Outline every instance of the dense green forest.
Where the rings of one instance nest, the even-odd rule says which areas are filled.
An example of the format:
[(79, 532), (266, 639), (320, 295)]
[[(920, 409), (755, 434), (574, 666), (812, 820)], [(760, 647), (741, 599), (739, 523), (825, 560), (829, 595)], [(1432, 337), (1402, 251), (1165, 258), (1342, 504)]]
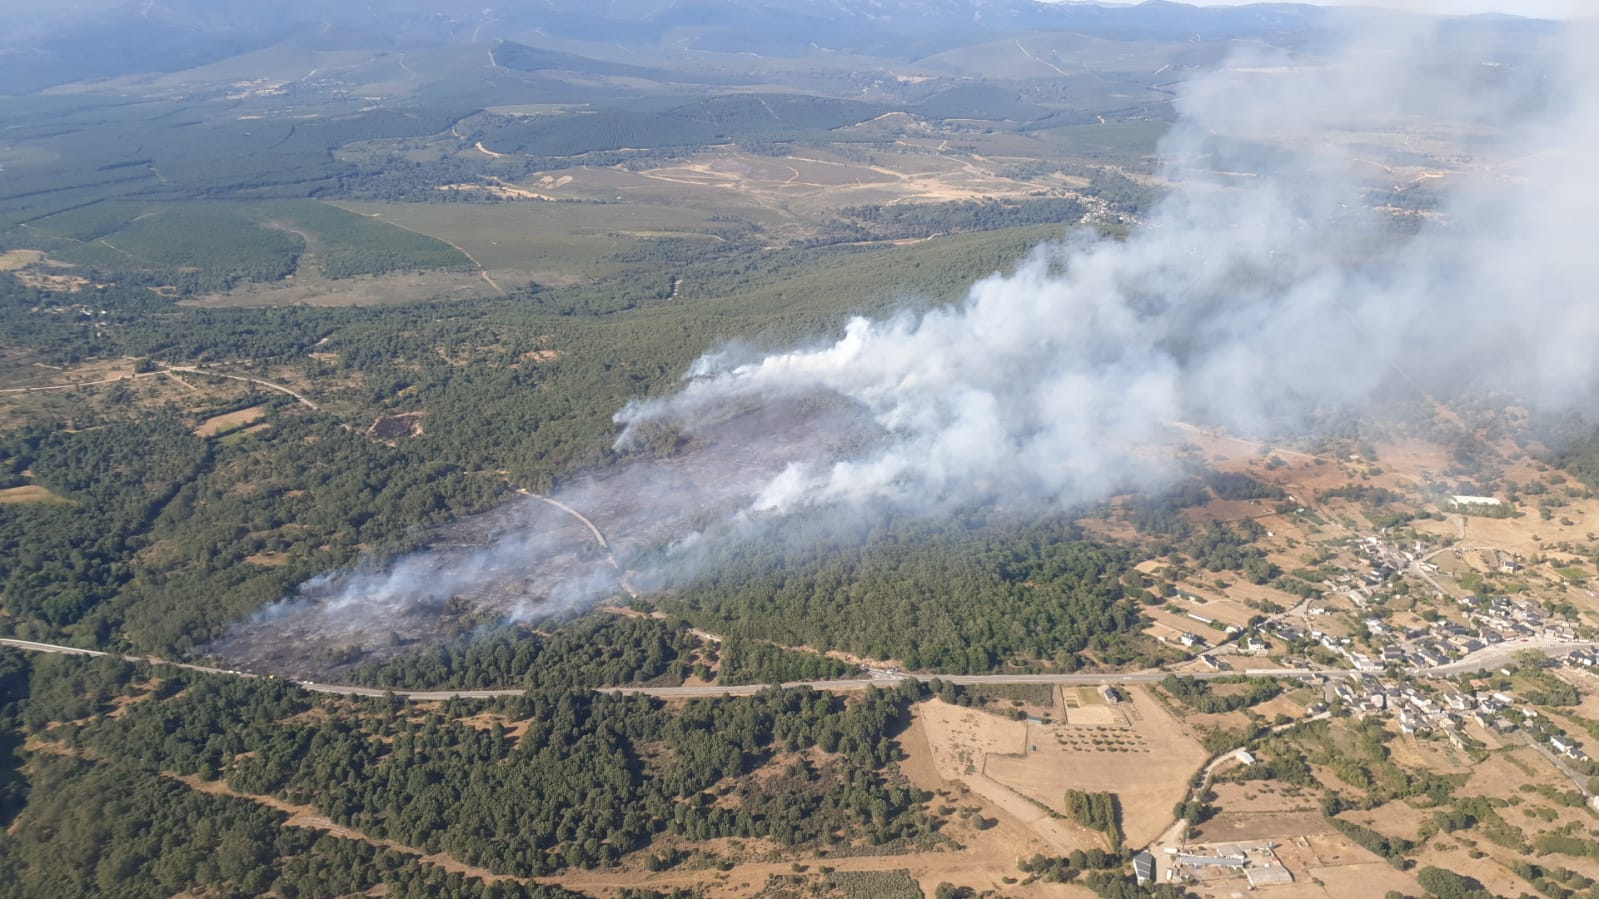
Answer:
[[(914, 289), (926, 304), (955, 298), (973, 278), (1008, 264), (1053, 229), (1008, 230), (894, 251), (839, 247), (711, 256), (688, 269), (694, 288), (678, 302), (579, 314), (573, 309), (610, 290), (607, 285), (526, 291), (503, 299), (371, 308), (208, 309), (182, 306), (143, 290), (117, 287), (73, 293), (31, 289), (0, 273), (0, 327), (12, 346), (55, 364), (122, 355), (148, 360), (147, 365), (192, 364), (304, 382), (322, 408), (315, 412), (274, 393), (241, 394), (228, 408), (264, 403), (264, 427), (221, 440), (194, 436), (192, 429), (221, 406), (144, 406), (138, 385), (118, 384), (38, 397), (32, 425), (0, 435), (0, 480), (46, 486), (69, 503), (0, 505), (0, 558), (6, 631), (33, 637), (181, 654), (216, 638), (227, 623), (287, 594), (307, 578), (350, 562), (362, 550), (384, 556), (426, 543), (434, 526), (497, 503), (512, 483), (543, 490), (582, 468), (614, 461), (612, 414), (630, 399), (667, 389), (700, 351), (741, 334), (778, 344), (840, 327), (843, 310), (882, 311), (905, 303), (903, 290)], [(933, 551), (891, 561), (905, 572), (874, 571), (873, 596), (896, 579), (919, 578), (920, 587), (897, 602), (930, 605), (947, 564), (1033, 612), (1007, 625), (967, 623), (982, 616), (976, 600), (907, 629), (892, 619), (904, 610), (868, 604), (850, 612), (867, 626), (829, 625), (829, 632), (734, 629), (724, 675), (754, 682), (837, 675), (838, 665), (780, 654), (768, 643), (891, 649), (926, 664), (984, 671), (1011, 658), (1072, 663), (1096, 635), (1131, 628), (1137, 616), (1115, 593), (1083, 583), (1033, 590), (992, 568), (1005, 535), (987, 542), (951, 537)], [(734, 575), (711, 582), (685, 613), (693, 620), (721, 624), (735, 617)], [(425, 434), (388, 446), (361, 435), (377, 415), (425, 413)], [(408, 683), (466, 683), (444, 670)], [(883, 564), (862, 558), (826, 574), (830, 583), (857, 566)], [(1096, 649), (1103, 661), (1126, 657), (1107, 645)], [(1115, 550), (1095, 564), (1109, 572)]]
[(296, 274), (338, 279), (400, 270), (469, 268), (471, 262), (459, 251), (438, 240), (322, 203), (280, 200), (256, 202), (153, 202), (113, 201), (92, 203), (28, 222), (27, 244), (50, 252), (53, 260), (71, 265), (95, 282), (156, 288), (185, 296), (224, 291), (246, 282), (278, 282)]
[(731, 685), (763, 684), (845, 677), (857, 672), (853, 666), (816, 654), (735, 638), (719, 642), (694, 636), (684, 621), (599, 612), (561, 624), (548, 634), (509, 624), (486, 634), (474, 631), (448, 643), (434, 645), (360, 667), (342, 677), (355, 683), (405, 690), (451, 688), (470, 689), (520, 687), (531, 689), (613, 685), (679, 685), (690, 675)]
[(996, 200), (847, 207), (839, 211), (840, 219), (830, 228), (835, 239), (860, 240), (894, 240), (931, 237), (942, 234), (977, 231), (1001, 230), (1005, 228), (1055, 224), (1065, 226), (1080, 221), (1085, 209), (1080, 199), (1069, 198), (1032, 198), (1021, 200)]
[[(806, 690), (766, 690), (752, 697), (693, 701), (673, 709), (651, 699), (542, 688), (491, 703), (456, 700), (432, 709), (409, 709), (383, 698), (360, 700), (314, 697), (285, 682), (205, 675), (105, 659), (34, 656), (19, 663), (32, 680), (5, 723), (44, 741), (31, 754), (31, 793), (15, 839), (0, 840), (0, 870), (28, 896), (63, 882), (85, 891), (123, 877), (144, 895), (202, 885), (243, 894), (299, 889), (301, 895), (329, 895), (341, 884), (389, 883), (417, 890), (439, 883), (440, 872), (405, 852), (443, 852), (462, 863), (513, 876), (545, 875), (571, 867), (605, 866), (640, 852), (666, 867), (685, 862), (705, 840), (721, 836), (764, 837), (783, 845), (825, 848), (927, 846), (942, 841), (921, 805), (928, 799), (897, 774), (894, 738), (921, 691), (917, 684), (845, 698)], [(402, 853), (283, 826), (283, 815), (248, 798), (264, 795), (315, 808), (341, 827), (404, 847)], [(199, 793), (178, 778), (216, 785), (244, 798)], [(337, 860), (349, 870), (320, 887), (314, 881)], [(8, 679), (19, 669), (18, 654), (0, 647)], [(457, 878), (450, 889), (489, 889)], [(486, 891), (480, 895), (564, 895)], [(51, 860), (78, 859), (65, 869)]]
[[(423, 541), (427, 527), (485, 507), (504, 494), (504, 483), (373, 441), (291, 407), (268, 415), (273, 439), (225, 443), (196, 437), (176, 413), (100, 424), (75, 431), (37, 428), (14, 433), (0, 447), (0, 470), (31, 471), (32, 478), (69, 502), (0, 506), (0, 594), (6, 628), (17, 635), (63, 639), (89, 645), (124, 644), (178, 654), (218, 636), (226, 624), (288, 594), (298, 582), (352, 560), (363, 547), (386, 547), (395, 553)], [(281, 554), (284, 565), (263, 566), (247, 560), (261, 553)]]
[[(1171, 674), (1160, 683), (1162, 688), (1185, 705), (1201, 713), (1215, 714), (1250, 708), (1273, 698), (1282, 692), (1281, 682), (1268, 678), (1253, 678), (1242, 676), (1233, 676), (1206, 681)], [(1247, 685), (1247, 690), (1217, 695), (1213, 689), (1213, 685)]]
[(1128, 638), (1142, 626), (1138, 608), (1120, 579), (1132, 561), (1131, 551), (1087, 539), (1067, 520), (1009, 521), (974, 510), (946, 521), (894, 520), (882, 522), (863, 535), (836, 536), (821, 517), (797, 515), (784, 526), (791, 540), (737, 545), (714, 551), (707, 572), (662, 601), (664, 607), (713, 632), (786, 644), (834, 647), (872, 658), (899, 659), (908, 667), (963, 673), (985, 672), (1014, 663), (1072, 671), (1090, 659), (1107, 665), (1141, 661), (1145, 646)]
[(612, 684), (680, 684), (694, 665), (700, 641), (682, 627), (673, 627), (660, 620), (597, 613), (562, 626), (547, 636), (510, 625), (487, 635), (471, 634), (451, 643), (439, 644), (356, 669), (349, 677), (352, 682), (398, 689), (454, 688), (467, 689), (514, 686), (537, 688), (594, 686)]
[(393, 897), (460, 897), (464, 899), (577, 899), (582, 895), (554, 887), (503, 881), (490, 884), (419, 861), (416, 856), (285, 824), (288, 815), (248, 800), (203, 794), (135, 762), (94, 763), (44, 752), (36, 755), (35, 795), (15, 836), (0, 841), (0, 897), (119, 895), (131, 897), (166, 897), (191, 891), (218, 896), (340, 897), (383, 887)]

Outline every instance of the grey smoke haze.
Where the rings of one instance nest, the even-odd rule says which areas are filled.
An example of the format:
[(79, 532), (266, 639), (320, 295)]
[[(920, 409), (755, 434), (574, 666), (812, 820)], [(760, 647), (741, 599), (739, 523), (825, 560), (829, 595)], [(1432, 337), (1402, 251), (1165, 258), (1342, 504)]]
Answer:
[[(1593, 182), (1582, 174), (1598, 144), (1593, 64), (1564, 65), (1555, 80), (1442, 54), (1427, 28), (1357, 38), (1337, 60), (1297, 65), (1268, 55), (1237, 58), (1224, 70), (1185, 87), (1181, 119), (1161, 148), (1176, 190), (1126, 242), (1085, 241), (1042, 247), (1012, 275), (986, 278), (958, 306), (880, 321), (856, 319), (834, 344), (753, 358), (712, 353), (695, 364), (681, 393), (624, 409), (622, 444), (644, 422), (671, 422), (686, 427), (730, 404), (817, 393), (841, 395), (865, 408), (892, 437), (870, 455), (789, 466), (753, 497), (750, 509), (777, 513), (805, 505), (869, 501), (928, 507), (967, 500), (980, 488), (1059, 503), (1095, 498), (1122, 484), (1150, 484), (1160, 465), (1137, 449), (1159, 443), (1168, 421), (1201, 421), (1253, 432), (1286, 432), (1316, 413), (1363, 407), (1382, 383), (1398, 378), (1420, 390), (1501, 389), (1549, 404), (1591, 397), (1599, 356), (1592, 351), (1599, 328), (1587, 291), (1593, 283)], [(1453, 183), (1452, 199), (1412, 237), (1398, 234), (1371, 209), (1371, 176), (1390, 177), (1358, 145), (1397, 130), (1424, 147), (1441, 128), (1483, 158)]]
[[(433, 547), (386, 565), (371, 563), (349, 571), (328, 573), (302, 585), (296, 595), (272, 604), (239, 625), (208, 649), (247, 669), (315, 677), (364, 653), (391, 654), (418, 642), (443, 640), (465, 629), (474, 631), (483, 620), (541, 621), (634, 589), (650, 589), (668, 574), (659, 564), (646, 562), (663, 543), (680, 547), (669, 562), (678, 571), (690, 555), (683, 537), (710, 528), (725, 536), (728, 513), (737, 510), (790, 460), (820, 461), (845, 451), (843, 442), (870, 430), (870, 424), (839, 404), (774, 402), (733, 411), (720, 420), (700, 422), (693, 449), (662, 459), (642, 460), (587, 474), (566, 484), (549, 499), (525, 495), (489, 513), (452, 524)], [(604, 527), (608, 550), (568, 508)]]
[[(675, 395), (630, 405), (617, 415), (622, 449), (665, 426), (699, 442), (695, 451), (667, 460), (642, 460), (586, 478), (557, 495), (604, 527), (623, 566), (640, 569), (636, 583), (679, 582), (707, 542), (758, 539), (786, 513), (807, 508), (875, 508), (926, 514), (977, 500), (1048, 509), (1164, 482), (1174, 422), (1204, 422), (1253, 433), (1288, 434), (1320, 415), (1364, 409), (1385, 386), (1448, 394), (1501, 389), (1549, 407), (1591, 400), (1599, 383), (1599, 315), (1589, 293), (1596, 281), (1593, 162), (1599, 141), (1599, 48), (1590, 29), (1570, 27), (1558, 61), (1538, 71), (1500, 61), (1491, 45), (1462, 50), (1458, 35), (1443, 44), (1434, 24), (1417, 19), (1409, 28), (1353, 36), (1335, 58), (1291, 59), (1264, 52), (1240, 55), (1222, 70), (1184, 85), (1178, 122), (1160, 148), (1172, 193), (1125, 242), (1081, 237), (1041, 247), (1012, 273), (982, 279), (958, 305), (878, 320), (854, 319), (837, 340), (771, 354), (723, 348), (698, 360)], [(332, 597), (279, 609), (277, 622), (315, 614), (350, 622), (435, 608), (452, 597), (484, 595), (523, 568), (537, 571), (536, 601), (504, 596), (482, 606), (512, 617), (582, 606), (618, 588), (598, 561), (564, 570), (550, 558), (582, 553), (569, 544), (525, 540), (511, 519), (512, 532), (464, 555), (424, 554), (383, 573), (342, 579)], [(1445, 199), (1401, 230), (1378, 206), (1427, 187)], [(1447, 177), (1383, 160), (1451, 155)]]

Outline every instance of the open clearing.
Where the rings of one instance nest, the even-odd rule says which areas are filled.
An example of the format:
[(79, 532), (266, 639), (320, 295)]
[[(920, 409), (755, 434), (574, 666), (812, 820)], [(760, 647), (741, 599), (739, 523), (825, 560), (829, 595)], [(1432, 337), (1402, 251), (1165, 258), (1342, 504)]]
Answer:
[(554, 285), (584, 282), (623, 272), (628, 265), (615, 259), (617, 253), (652, 237), (676, 236), (715, 240), (709, 214), (676, 206), (630, 204), (625, 206), (528, 200), (488, 205), (367, 202), (342, 202), (338, 207), (380, 219), (458, 245), (499, 281), (531, 280)]
[(26, 485), (10, 488), (0, 489), (0, 505), (11, 504), (42, 503), (65, 503), (70, 501), (55, 494), (43, 486), (35, 485)]
[(259, 405), (209, 418), (194, 430), (194, 435), (201, 437), (210, 437), (236, 430), (257, 421), (265, 415), (266, 407)]
[[(1350, 897), (1380, 896), (1393, 889), (1407, 895), (1418, 895), (1424, 892), (1412, 877), (1398, 870), (1337, 832), (1302, 834), (1282, 833), (1274, 852), (1294, 877), (1294, 883), (1269, 887), (1268, 895), (1285, 899), (1339, 899)], [(1242, 877), (1220, 881), (1213, 886), (1196, 890), (1203, 897), (1233, 897), (1249, 890)]]
[[(1320, 813), (1320, 792), (1269, 781), (1221, 782), (1213, 786), (1219, 813), (1191, 832), (1189, 845), (1203, 852), (1240, 842), (1266, 842), (1292, 877), (1294, 882), (1267, 886), (1263, 892), (1274, 897), (1317, 897), (1380, 896), (1392, 889), (1411, 896), (1422, 892), (1412, 878), (1335, 830)], [(1229, 899), (1251, 891), (1244, 875), (1221, 869), (1202, 869), (1201, 881), (1188, 887), (1206, 899)], [(1379, 810), (1381, 820), (1405, 818), (1399, 811)]]
[(318, 278), (305, 282), (247, 283), (225, 292), (180, 301), (178, 305), (204, 307), (252, 307), (290, 305), (325, 306), (329, 307), (393, 305), (433, 301), (474, 299), (497, 294), (475, 273), (443, 271), (423, 271), (345, 278), (333, 281)]
[[(1208, 755), (1171, 713), (1142, 688), (1131, 688), (1123, 702), (1067, 711), (1065, 724), (1025, 724), (1026, 741), (1022, 752), (989, 755), (985, 773), (1004, 785), (1061, 813), (1067, 789), (1116, 793), (1122, 806), (1124, 831), (1128, 845), (1141, 846), (1155, 839), (1170, 825), (1172, 810), (1186, 794), (1188, 782), (1204, 763)], [(1119, 716), (1124, 720), (1120, 724), (1108, 719)], [(1139, 775), (1128, 777), (1134, 768)]]
[(36, 250), (16, 249), (0, 253), (0, 271), (14, 271), (37, 263), (43, 260), (45, 253)]
[[(942, 881), (1001, 891), (1006, 896), (1091, 895), (1076, 888), (1038, 882), (1027, 887), (1003, 882), (1005, 877), (1017, 877), (1016, 860), (1038, 853), (1054, 853), (1097, 845), (1096, 837), (1085, 832), (1067, 833), (1074, 828), (1043, 816), (1041, 811), (985, 777), (974, 786), (968, 775), (946, 776), (944, 767), (953, 757), (935, 750), (928, 736), (934, 729), (943, 733), (950, 722), (969, 710), (934, 700), (914, 707), (912, 724), (897, 740), (905, 756), (900, 769), (916, 787), (939, 794), (930, 805), (952, 806), (961, 809), (976, 807), (981, 815), (997, 823), (981, 830), (957, 818), (941, 831), (961, 843), (960, 851), (899, 856), (902, 865), (909, 868), (927, 896), (932, 896)], [(988, 799), (994, 790), (1002, 791), (1003, 804)], [(1047, 825), (1047, 837), (1033, 827), (1041, 821)], [(987, 713), (973, 713), (999, 722)]]
[[(562, 173), (559, 185), (546, 181), (520, 185), (556, 199), (617, 200), (646, 204), (679, 203), (702, 209), (745, 209), (770, 224), (791, 221), (849, 205), (942, 202), (964, 200), (1034, 196), (1042, 187), (1038, 180), (1007, 177), (999, 160), (932, 149), (910, 149), (906, 152), (875, 152), (868, 161), (845, 158), (819, 149), (781, 157), (765, 156), (722, 147), (705, 150), (688, 160), (635, 172), (620, 168), (573, 168)], [(1046, 181), (1044, 186), (1065, 190), (1081, 184), (1063, 175)]]
[[(1143, 690), (1131, 689), (1126, 701), (1111, 705), (1081, 702), (1078, 697), (1068, 696), (1062, 722), (1044, 724), (1006, 719), (983, 711), (935, 702), (926, 703), (923, 715), (937, 771), (946, 780), (963, 780), (971, 789), (1029, 825), (1038, 836), (1061, 851), (1073, 847), (1103, 845), (1102, 837), (1054, 816), (1064, 813), (1064, 795), (1068, 789), (1115, 792), (1121, 802), (1127, 843), (1137, 846), (1150, 842), (1170, 825), (1171, 809), (1185, 796), (1188, 781), (1206, 760), (1206, 753), (1165, 708)], [(1127, 771), (1135, 765), (1140, 776), (1130, 779)]]

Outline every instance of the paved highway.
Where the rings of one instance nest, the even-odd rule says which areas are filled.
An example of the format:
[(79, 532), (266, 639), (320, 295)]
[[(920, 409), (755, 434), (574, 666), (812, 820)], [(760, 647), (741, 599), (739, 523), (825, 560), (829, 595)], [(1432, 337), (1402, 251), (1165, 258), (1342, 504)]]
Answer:
[[(803, 687), (834, 692), (863, 690), (872, 687), (889, 687), (911, 678), (927, 682), (937, 679), (961, 685), (1046, 684), (1087, 685), (1155, 683), (1171, 673), (1159, 669), (1117, 673), (978, 675), (911, 675), (870, 668), (870, 676), (859, 678), (786, 682), (784, 687)], [(387, 690), (380, 688), (301, 681), (300, 686), (309, 691), (327, 694), (377, 697), (391, 693), (399, 698), (417, 701), (438, 701), (456, 697), (473, 699), (521, 695), (522, 689), (450, 690)], [(668, 687), (614, 686), (595, 688), (599, 692), (672, 698), (683, 698), (755, 694), (770, 685), (763, 684), (747, 685), (712, 685)], [(1355, 673), (1338, 669), (1251, 669), (1242, 671), (1202, 672), (1192, 676), (1207, 678), (1238, 674), (1298, 678), (1317, 676), (1346, 677)], [(0, 638), (0, 644), (36, 652), (104, 656), (105, 652), (17, 639)], [(152, 657), (133, 656), (128, 658), (212, 674), (243, 677), (259, 677), (252, 673), (170, 661)]]
[[(784, 687), (808, 687), (820, 691), (843, 692), (893, 686), (909, 678), (927, 682), (937, 679), (960, 685), (1050, 684), (1087, 686), (1156, 683), (1172, 673), (1161, 669), (1106, 673), (982, 675), (914, 675), (871, 668), (866, 678), (785, 682)], [(1535, 648), (1553, 656), (1595, 644), (1591, 642), (1522, 641), (1488, 648), (1444, 666), (1411, 671), (1418, 676), (1446, 677), (1503, 665), (1518, 651)], [(336, 695), (377, 697), (391, 694), (398, 698), (413, 701), (440, 701), (452, 698), (483, 699), (521, 695), (522, 689), (447, 690), (387, 690), (380, 688), (299, 681), (299, 685), (308, 691)], [(711, 685), (664, 687), (636, 686), (595, 687), (596, 692), (674, 698), (751, 695), (770, 685)], [(1184, 675), (1204, 679), (1241, 675), (1299, 679), (1355, 677), (1358, 673), (1349, 669), (1251, 669), (1201, 672)], [(74, 647), (0, 637), (0, 644), (34, 652), (102, 656), (108, 653)], [(242, 677), (260, 677), (252, 673), (164, 660), (154, 657), (129, 656), (133, 659), (211, 674)]]
[(1526, 639), (1513, 640), (1490, 646), (1463, 656), (1460, 660), (1417, 672), (1436, 677), (1452, 677), (1484, 669), (1493, 670), (1506, 666), (1512, 662), (1517, 653), (1528, 650), (1538, 650), (1551, 657), (1562, 656), (1578, 649), (1591, 648), (1597, 645), (1592, 641), (1564, 641), (1552, 638), (1534, 637)]
[(60, 654), (70, 654), (92, 656), (102, 656), (108, 654), (104, 652), (52, 644), (41, 643), (17, 639), (0, 638), (0, 645), (7, 645), (29, 651)]

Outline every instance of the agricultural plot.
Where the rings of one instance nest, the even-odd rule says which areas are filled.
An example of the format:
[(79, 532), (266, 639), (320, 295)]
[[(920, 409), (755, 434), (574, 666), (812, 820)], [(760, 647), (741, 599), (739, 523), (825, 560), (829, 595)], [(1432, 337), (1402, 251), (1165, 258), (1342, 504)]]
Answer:
[(361, 216), (328, 204), (313, 202), (266, 203), (251, 212), (266, 227), (284, 228), (303, 238), (309, 250), (315, 251), (318, 270), (323, 277), (333, 280), (405, 270), (432, 269), (470, 269), (473, 263), (462, 251), (441, 240), (371, 217)]
[(266, 414), (266, 406), (258, 405), (236, 411), (210, 417), (194, 430), (195, 436), (206, 437), (216, 437), (242, 430), (260, 420)]
[(893, 149), (875, 149), (868, 155), (844, 152), (836, 148), (794, 148), (778, 155), (753, 153), (734, 147), (705, 148), (663, 164), (636, 168), (573, 168), (519, 186), (553, 199), (578, 199), (649, 204), (673, 204), (740, 215), (770, 228), (784, 228), (797, 234), (817, 228), (819, 218), (853, 205), (872, 204), (894, 205), (1023, 198), (1045, 193), (1062, 193), (1075, 188), (1072, 182), (1057, 177), (1020, 177), (1008, 171), (1008, 162), (940, 148), (937, 140), (926, 147), (904, 148), (897, 140)]
[[(1184, 797), (1188, 781), (1208, 755), (1163, 706), (1142, 689), (1131, 689), (1128, 699), (1108, 709), (1125, 717), (1125, 724), (1073, 725), (1071, 710), (1064, 725), (1029, 725), (1023, 753), (988, 755), (985, 773), (1014, 790), (1053, 809), (1060, 810), (1066, 790), (1115, 793), (1122, 807), (1124, 832), (1129, 845), (1141, 845), (1155, 839), (1171, 822), (1171, 809)], [(1135, 765), (1138, 777), (1128, 776)]]
[(337, 207), (364, 217), (456, 245), (496, 278), (525, 277), (545, 284), (566, 284), (590, 281), (620, 273), (629, 267), (616, 259), (618, 253), (661, 237), (685, 237), (715, 243), (710, 214), (666, 205), (608, 205), (528, 201), (490, 205), (340, 202)]
[(119, 282), (156, 288), (162, 292), (189, 295), (224, 291), (251, 283), (281, 283), (293, 277), (334, 280), (406, 270), (471, 268), (472, 262), (458, 250), (434, 238), (314, 201), (264, 202), (100, 203), (45, 217), (13, 230), (10, 235), (48, 250), (52, 259)]
[[(1097, 838), (1061, 820), (1067, 790), (1115, 793), (1122, 809), (1122, 824), (1128, 845), (1144, 845), (1171, 824), (1171, 809), (1184, 797), (1189, 779), (1203, 762), (1207, 754), (1172, 715), (1143, 690), (1131, 690), (1129, 699), (1112, 705), (1081, 701), (1081, 696), (1069, 695), (1063, 709), (1065, 722), (1048, 724), (1004, 719), (991, 714), (933, 702), (922, 707), (936, 768), (945, 779), (965, 781), (973, 790), (1014, 813), (1049, 843), (1094, 845)], [(1127, 775), (1134, 765), (1139, 776)]]

